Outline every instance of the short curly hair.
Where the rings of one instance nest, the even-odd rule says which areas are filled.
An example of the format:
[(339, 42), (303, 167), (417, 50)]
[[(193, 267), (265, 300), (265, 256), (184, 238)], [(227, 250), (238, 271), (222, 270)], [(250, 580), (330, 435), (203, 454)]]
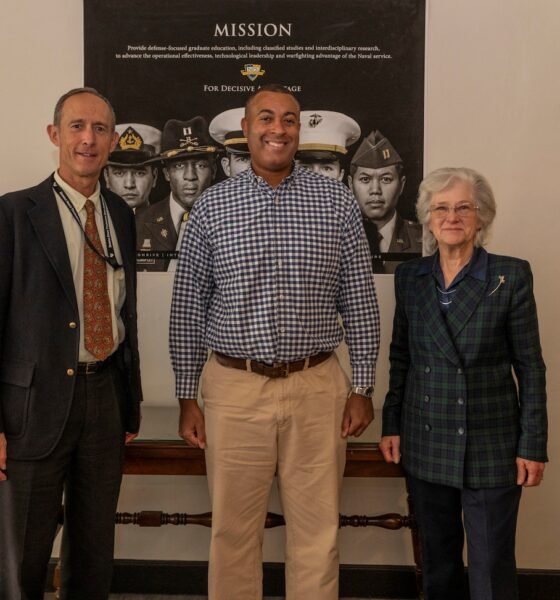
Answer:
[(424, 251), (428, 254), (432, 254), (437, 248), (437, 241), (428, 227), (430, 220), (430, 204), (433, 195), (447, 189), (457, 182), (464, 182), (470, 185), (473, 191), (473, 198), (479, 209), (478, 215), (480, 223), (480, 227), (475, 240), (475, 246), (482, 246), (486, 243), (490, 228), (496, 214), (496, 204), (493, 192), (486, 178), (475, 170), (464, 167), (445, 167), (433, 171), (426, 176), (420, 184), (416, 210), (419, 222), (423, 225), (423, 231)]

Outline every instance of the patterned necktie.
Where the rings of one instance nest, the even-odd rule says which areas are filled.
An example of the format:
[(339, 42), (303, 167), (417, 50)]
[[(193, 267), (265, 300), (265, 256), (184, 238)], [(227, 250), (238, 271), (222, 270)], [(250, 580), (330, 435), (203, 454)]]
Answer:
[[(106, 360), (113, 348), (112, 320), (107, 283), (107, 274), (105, 261), (99, 256), (85, 242), (84, 247), (84, 265), (83, 298), (84, 324), (84, 343), (87, 350), (99, 360)], [(100, 254), (104, 254), (95, 219), (95, 208), (93, 202), (88, 199), (85, 205), (87, 215), (85, 227), (85, 233)]]
[(372, 267), (374, 273), (385, 273), (383, 262), (380, 257), (380, 243), (383, 238), (374, 222), (368, 221), (366, 225), (366, 232), (372, 257)]

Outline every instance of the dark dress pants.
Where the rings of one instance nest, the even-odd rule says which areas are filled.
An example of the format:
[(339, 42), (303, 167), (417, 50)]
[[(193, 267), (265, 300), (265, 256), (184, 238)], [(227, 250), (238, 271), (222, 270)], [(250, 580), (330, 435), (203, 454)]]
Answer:
[(0, 483), (0, 600), (43, 600), (46, 575), (64, 492), (64, 527), (62, 551), (62, 578), (61, 599), (66, 600), (107, 600), (112, 574), (115, 514), (121, 481), (124, 441), (121, 413), (122, 384), (117, 366), (110, 365), (96, 375), (77, 376), (75, 393), (68, 420), (59, 443), (47, 458), (31, 461), (11, 460), (8, 441), (8, 481)]
[(515, 554), (515, 535), (521, 487), (515, 486), (481, 489), (459, 489), (427, 482), (407, 475), (407, 481), (415, 512), (421, 541), (425, 600), (465, 600), (469, 598), (464, 572), (463, 551), (465, 532), (467, 540), (468, 577), (471, 600), (518, 600)]

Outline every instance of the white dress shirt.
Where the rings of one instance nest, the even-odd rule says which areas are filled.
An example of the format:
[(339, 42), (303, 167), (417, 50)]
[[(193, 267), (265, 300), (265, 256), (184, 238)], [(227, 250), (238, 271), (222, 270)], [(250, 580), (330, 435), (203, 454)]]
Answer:
[[(68, 249), (79, 313), (80, 325), (84, 323), (83, 315), (84, 239), (83, 229), (79, 226), (68, 207), (57, 193), (53, 192), (57, 202)], [(114, 344), (113, 353), (124, 339), (125, 335), (125, 328), (120, 314), (124, 303), (126, 293), (124, 269), (115, 270), (106, 264), (109, 300), (113, 317), (112, 326)], [(57, 171), (54, 176), (56, 181), (64, 191), (74, 206), (82, 222), (82, 227), (85, 227), (86, 217), (85, 201), (89, 199), (74, 189), (59, 176)], [(99, 182), (94, 192), (89, 198), (94, 204), (96, 223), (100, 236), (101, 243), (105, 253), (107, 252), (102, 213), (100, 187)], [(89, 362), (98, 360), (85, 348), (83, 326), (80, 329), (79, 362)], [(107, 211), (116, 260), (122, 265), (122, 258), (116, 234), (108, 210)]]

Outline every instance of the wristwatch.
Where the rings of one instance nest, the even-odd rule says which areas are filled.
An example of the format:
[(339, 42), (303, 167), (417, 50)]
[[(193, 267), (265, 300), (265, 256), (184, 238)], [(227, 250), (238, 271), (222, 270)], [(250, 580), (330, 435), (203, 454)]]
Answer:
[(350, 393), (349, 395), (354, 394), (364, 396), (370, 398), (372, 398), (374, 390), (373, 386), (356, 386), (351, 388)]

